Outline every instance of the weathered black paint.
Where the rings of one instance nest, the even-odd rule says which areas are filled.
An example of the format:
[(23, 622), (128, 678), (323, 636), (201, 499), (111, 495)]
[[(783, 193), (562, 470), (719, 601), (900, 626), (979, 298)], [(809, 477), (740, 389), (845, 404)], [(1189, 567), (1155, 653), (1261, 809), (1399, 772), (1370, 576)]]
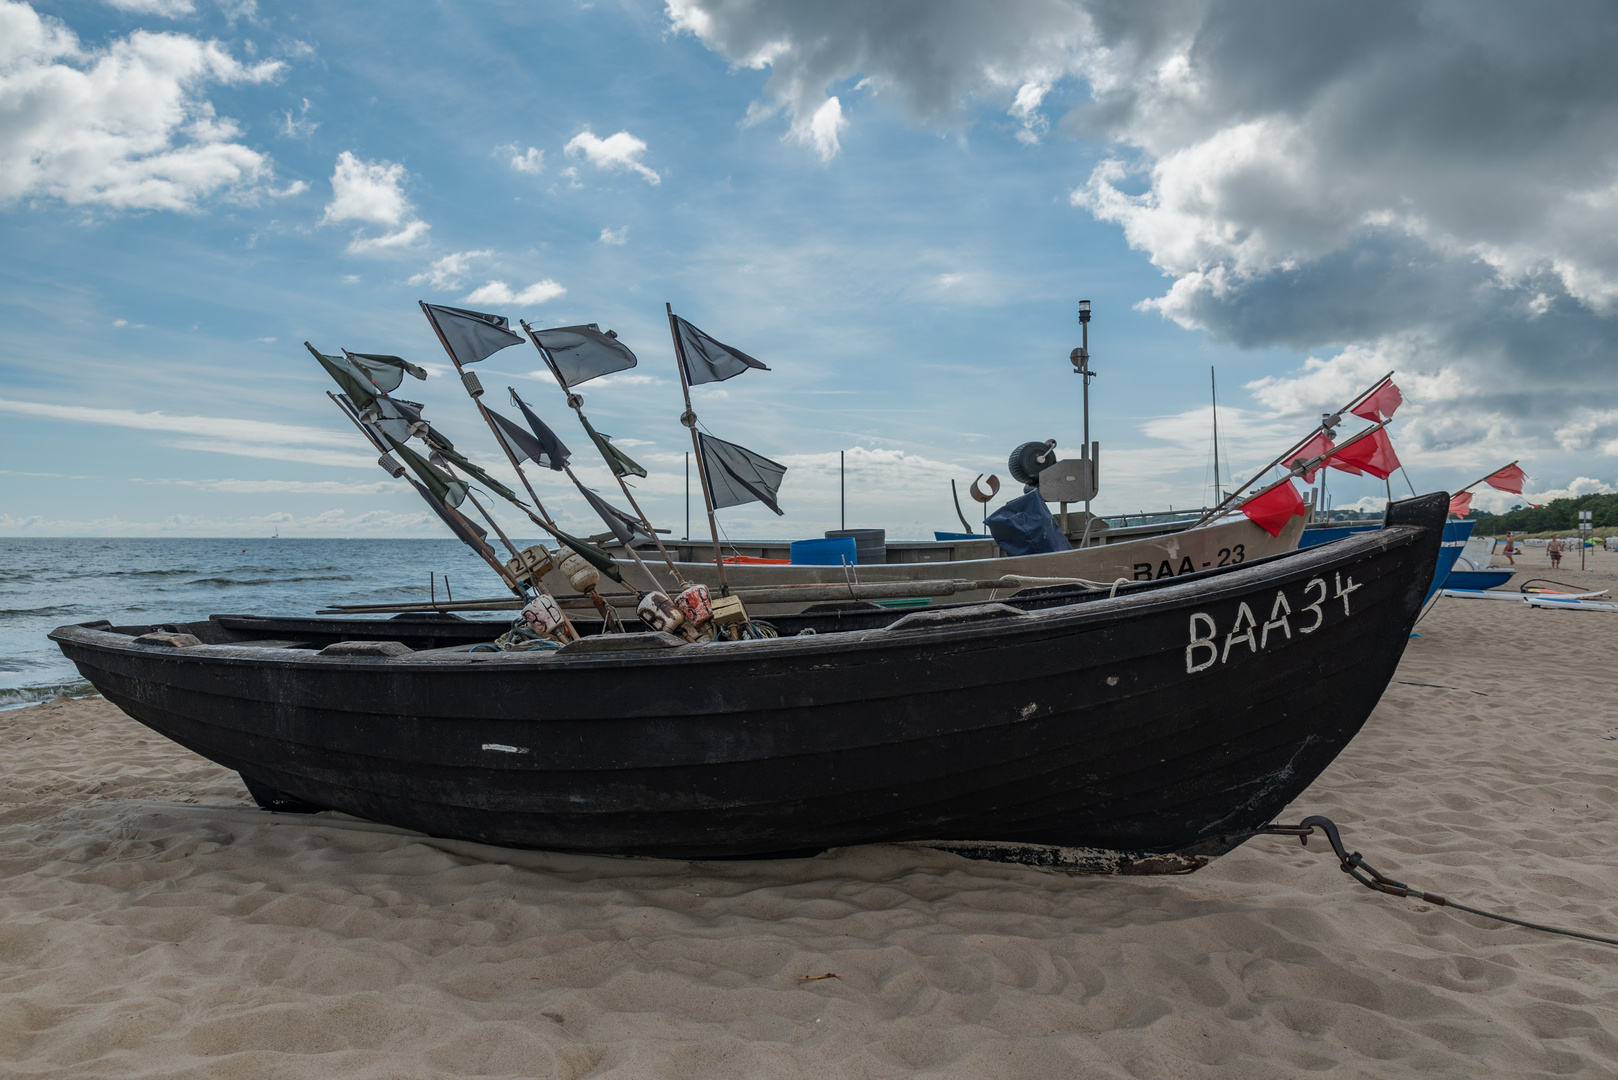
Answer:
[[(362, 660), (250, 647), (250, 637), (318, 641), (335, 621), (348, 636), (449, 644), (502, 622), (277, 619), (174, 627), (220, 643), (181, 649), (144, 646), (99, 624), (58, 628), (51, 636), (99, 690), (140, 722), (246, 777), (259, 793), (440, 835), (512, 846), (678, 857), (734, 856), (888, 841), (984, 841), (1196, 856), (1190, 866), (1233, 847), (1303, 790), (1359, 730), (1397, 666), (1437, 557), (1448, 496), (1432, 495), (1393, 505), (1387, 528), (1320, 547), (1103, 594), (1044, 588), (997, 611), (994, 605), (860, 614), (890, 626), (769, 641), (565, 655), (459, 653)], [(1312, 579), (1357, 585), (1351, 597), (1300, 617), (1259, 646), (1238, 637), (1216, 664), (1188, 674), (1208, 653), (1186, 647), (1212, 620), (1222, 640), (1244, 604), (1264, 623), (1282, 592), (1295, 614), (1313, 597)]]

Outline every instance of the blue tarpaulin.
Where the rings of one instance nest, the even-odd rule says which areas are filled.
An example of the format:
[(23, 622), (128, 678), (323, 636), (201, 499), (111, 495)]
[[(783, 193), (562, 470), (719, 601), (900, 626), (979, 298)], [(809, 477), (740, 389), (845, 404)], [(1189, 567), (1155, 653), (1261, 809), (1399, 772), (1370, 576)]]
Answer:
[(986, 522), (991, 534), (1008, 555), (1017, 556), (1071, 550), (1071, 545), (1037, 491), (1032, 491), (1008, 502), (988, 517)]

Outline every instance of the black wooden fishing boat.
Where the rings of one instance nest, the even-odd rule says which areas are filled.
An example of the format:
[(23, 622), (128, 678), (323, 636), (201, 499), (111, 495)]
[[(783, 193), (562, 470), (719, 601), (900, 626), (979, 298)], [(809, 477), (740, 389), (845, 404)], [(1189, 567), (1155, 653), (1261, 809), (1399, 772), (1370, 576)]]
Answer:
[(1004, 602), (897, 612), (861, 608), (791, 615), (781, 639), (692, 645), (663, 634), (598, 635), (545, 655), (466, 651), (505, 625), (454, 620), (215, 619), (167, 627), (66, 625), (51, 635), (95, 687), (139, 722), (240, 774), (262, 806), (294, 810), (330, 809), (439, 836), (510, 846), (683, 858), (754, 856), (877, 842), (919, 842), (977, 856), (1109, 872), (1185, 872), (1236, 846), (1305, 788), (1358, 732), (1398, 664), (1437, 558), (1448, 496), (1437, 494), (1392, 505), (1385, 528), (1319, 547), (1164, 581), (1123, 585), (1117, 594), (1068, 586), (1025, 591)]

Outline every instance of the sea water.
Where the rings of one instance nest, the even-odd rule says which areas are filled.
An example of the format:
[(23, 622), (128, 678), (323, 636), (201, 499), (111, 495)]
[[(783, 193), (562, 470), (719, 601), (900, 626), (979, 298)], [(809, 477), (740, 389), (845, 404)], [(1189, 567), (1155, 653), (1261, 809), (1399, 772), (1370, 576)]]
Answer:
[(116, 625), (195, 621), (216, 613), (308, 616), (328, 605), (400, 602), (445, 595), (445, 575), (457, 599), (499, 596), (506, 591), (490, 567), (456, 540), (376, 539), (0, 538), (0, 708), (93, 691), (47, 635), (56, 626), (105, 619)]

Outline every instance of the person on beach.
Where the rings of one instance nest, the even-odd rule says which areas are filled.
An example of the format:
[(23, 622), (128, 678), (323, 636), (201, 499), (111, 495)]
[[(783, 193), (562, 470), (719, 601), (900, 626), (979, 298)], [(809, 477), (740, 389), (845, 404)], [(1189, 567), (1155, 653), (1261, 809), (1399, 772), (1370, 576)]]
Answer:
[(1505, 546), (1502, 552), (1508, 560), (1509, 565), (1515, 566), (1514, 561), (1515, 547), (1512, 533), (1508, 531), (1505, 541)]
[(1560, 538), (1553, 537), (1547, 544), (1547, 552), (1551, 561), (1551, 565), (1553, 569), (1558, 569), (1563, 552), (1563, 545)]

